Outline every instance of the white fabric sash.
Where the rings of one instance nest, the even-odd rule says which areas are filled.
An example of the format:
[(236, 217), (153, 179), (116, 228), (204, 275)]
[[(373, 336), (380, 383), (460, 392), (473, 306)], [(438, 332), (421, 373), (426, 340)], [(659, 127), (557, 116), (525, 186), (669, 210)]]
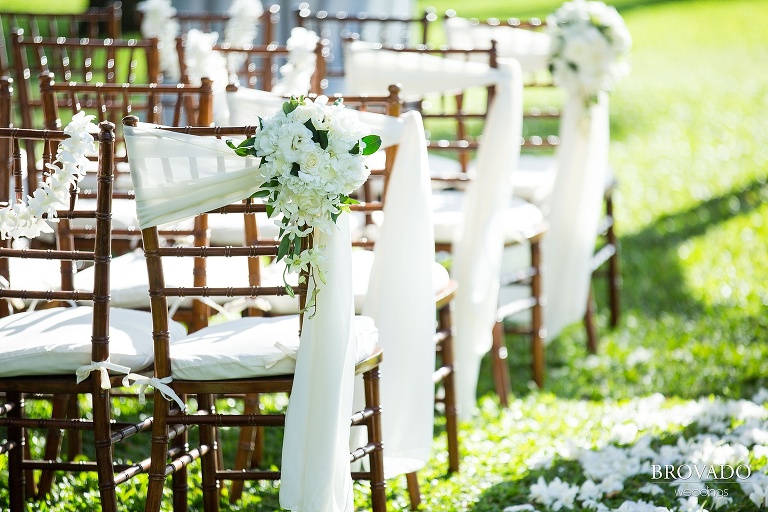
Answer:
[(522, 71), (516, 61), (509, 61), (504, 67), (496, 69), (479, 62), (468, 62), (420, 53), (406, 53), (379, 49), (369, 44), (356, 42), (345, 46), (345, 64), (348, 87), (358, 93), (381, 94), (389, 83), (401, 83), (404, 97), (421, 97), (427, 94), (462, 90), (466, 88), (496, 84), (496, 94), (489, 110), (478, 155), (477, 178), (468, 187), (463, 216), (464, 222), (457, 230), (454, 240), (453, 276), (459, 283), (453, 317), (455, 328), (456, 375), (460, 413), (465, 418), (471, 414), (476, 405), (476, 388), (482, 356), (490, 350), (496, 309), (498, 305), (498, 290), (504, 241), (501, 217), (511, 197), (510, 173), (516, 169), (519, 156), (522, 125)]
[[(328, 280), (319, 294), (315, 316), (305, 318), (298, 354), (290, 403), (286, 418), (281, 486), (281, 502), (284, 507), (293, 510), (340, 512), (353, 510), (348, 444), (352, 406), (355, 348), (354, 332), (352, 326), (354, 312), (351, 276), (351, 246), (347, 214), (342, 214), (337, 221), (338, 229), (332, 235), (315, 232), (316, 245), (324, 245), (328, 259), (323, 265)], [(140, 123), (136, 128), (126, 127), (125, 134), (132, 176), (136, 193), (140, 223), (143, 228), (186, 218), (212, 208), (221, 207), (252, 194), (260, 186), (255, 173), (255, 159), (240, 158), (220, 140), (159, 130), (151, 125)]]
[[(417, 112), (409, 112), (399, 118), (368, 112), (358, 112), (360, 120), (369, 125), (371, 132), (382, 137), (382, 147), (399, 144), (388, 187), (383, 223), (374, 248), (375, 255), (363, 314), (372, 317), (379, 332), (379, 343), (385, 354), (382, 370), (381, 390), (383, 434), (385, 446), (385, 473), (387, 477), (418, 470), (428, 462), (432, 443), (434, 388), (432, 377), (435, 362), (434, 333), (435, 302), (431, 266), (434, 261), (434, 236), (432, 228), (431, 190), (422, 118)], [(268, 116), (281, 106), (284, 99), (271, 93), (249, 89), (227, 93), (234, 124), (257, 124), (257, 116)]]
[(448, 45), (453, 48), (472, 48), (483, 49), (490, 48), (492, 39), (496, 41), (497, 57), (504, 59), (514, 59), (519, 62), (524, 73), (547, 69), (551, 38), (547, 33), (501, 25), (497, 26), (490, 26), (483, 24), (476, 24), (465, 18), (453, 17), (445, 20), (444, 24)]
[(586, 312), (592, 269), (591, 265), (601, 214), (604, 190), (608, 172), (609, 122), (607, 93), (599, 93), (597, 104), (587, 108), (583, 98), (569, 94), (561, 119), (560, 136), (561, 141), (556, 153), (557, 173), (548, 205), (550, 229), (543, 243), (545, 279), (544, 290), (547, 301), (544, 311), (548, 336), (553, 337), (560, 333), (564, 327), (582, 320)]

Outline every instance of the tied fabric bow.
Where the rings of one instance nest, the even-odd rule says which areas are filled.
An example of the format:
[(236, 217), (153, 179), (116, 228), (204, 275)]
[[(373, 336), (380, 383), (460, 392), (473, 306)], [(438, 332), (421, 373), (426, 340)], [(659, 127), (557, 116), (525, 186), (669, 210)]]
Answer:
[(122, 381), (123, 386), (129, 387), (133, 385), (138, 385), (138, 395), (140, 404), (146, 403), (146, 389), (150, 386), (156, 389), (167, 400), (172, 400), (177, 403), (182, 411), (186, 411), (186, 405), (176, 393), (167, 385), (173, 380), (171, 376), (160, 379), (155, 377), (148, 377), (136, 374), (128, 374)]
[(99, 371), (101, 383), (100, 385), (101, 389), (109, 389), (111, 388), (109, 376), (109, 370), (124, 374), (130, 374), (130, 368), (128, 367), (112, 363), (108, 361), (94, 362), (93, 360), (90, 364), (82, 366), (76, 369), (77, 382), (78, 384), (82, 382), (94, 371)]

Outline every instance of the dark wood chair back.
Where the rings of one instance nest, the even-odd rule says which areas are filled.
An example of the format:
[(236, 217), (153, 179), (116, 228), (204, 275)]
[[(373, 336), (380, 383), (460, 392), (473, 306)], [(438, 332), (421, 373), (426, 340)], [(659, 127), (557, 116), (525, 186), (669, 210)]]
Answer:
[[(38, 78), (44, 73), (52, 73), (63, 82), (98, 83), (162, 83), (162, 74), (159, 69), (159, 54), (156, 40), (68, 39), (33, 38), (17, 32), (11, 40), (17, 77), (25, 77), (16, 82), (19, 116), (14, 122), (15, 126), (30, 127), (43, 125), (42, 100), (39, 93)], [(27, 158), (29, 189), (34, 189), (37, 185), (34, 158)], [(35, 155), (34, 147), (27, 147), (29, 155)]]
[(28, 36), (32, 37), (53, 38), (106, 38), (117, 39), (121, 37), (122, 3), (118, 1), (105, 7), (93, 7), (83, 13), (73, 14), (54, 14), (23, 12), (0, 12), (0, 76), (10, 73), (14, 69), (12, 56), (9, 45), (11, 35), (21, 30)]
[(326, 72), (322, 86), (322, 90), (328, 89), (332, 92), (337, 92), (334, 82), (344, 77), (342, 42), (345, 38), (360, 39), (392, 46), (396, 45), (409, 46), (425, 44), (429, 41), (430, 25), (438, 20), (434, 9), (428, 9), (419, 17), (404, 16), (392, 16), (363, 12), (349, 12), (343, 11), (331, 13), (324, 10), (312, 11), (307, 3), (301, 3), (294, 12), (296, 25), (314, 31), (320, 38), (328, 41), (328, 49), (325, 56), (326, 64)]

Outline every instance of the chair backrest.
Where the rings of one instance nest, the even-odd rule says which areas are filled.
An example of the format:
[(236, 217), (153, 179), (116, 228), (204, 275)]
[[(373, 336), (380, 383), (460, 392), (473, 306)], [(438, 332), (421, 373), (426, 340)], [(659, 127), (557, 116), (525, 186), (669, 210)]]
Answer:
[[(10, 36), (19, 30), (23, 30), (25, 34), (32, 37), (55, 38), (106, 38), (117, 39), (121, 37), (121, 22), (122, 14), (121, 3), (119, 1), (105, 7), (94, 7), (83, 13), (73, 14), (56, 14), (9, 12), (0, 12), (0, 76), (10, 73), (13, 68), (13, 58), (9, 46)], [(21, 77), (15, 77), (18, 81)]]
[(19, 98), (24, 107), (21, 111), (22, 126), (30, 128), (36, 120), (35, 115), (40, 113), (41, 103), (35, 82), (42, 72), (51, 72), (62, 81), (118, 83), (159, 83), (163, 81), (159, 66), (159, 54), (156, 40), (112, 39), (40, 38), (27, 36), (20, 32), (16, 32), (11, 39), (14, 58), (15, 76), (25, 78), (17, 82)]
[[(246, 219), (252, 219), (252, 214), (266, 211), (266, 206), (259, 201), (245, 199), (198, 214), (194, 217), (206, 233), (206, 239), (196, 241), (193, 247), (163, 247), (157, 226), (142, 229), (143, 244), (149, 275), (151, 307), (153, 311), (168, 311), (168, 297), (203, 297), (226, 296), (235, 299), (239, 297), (253, 299), (265, 295), (288, 295), (286, 286), (266, 287), (261, 285), (260, 268), (278, 255), (278, 244), (273, 240), (259, 240), (257, 223), (247, 223), (246, 236), (243, 246), (210, 247), (210, 233), (207, 229), (207, 218), (212, 215), (246, 214)], [(173, 133), (192, 135), (194, 139), (199, 137), (200, 141), (165, 139), (163, 156), (153, 157), (154, 163), (144, 155), (147, 146), (129, 146), (129, 157), (133, 169), (137, 166), (149, 167), (170, 169), (172, 158), (188, 167), (183, 171), (176, 170), (155, 178), (152, 172), (137, 172), (140, 180), (155, 179), (172, 187), (177, 179), (190, 179), (194, 174), (203, 179), (223, 169), (230, 171), (253, 167), (255, 159), (238, 157), (225, 145), (225, 138), (246, 139), (254, 135), (257, 127), (186, 127), (182, 128), (156, 127), (139, 123), (135, 116), (128, 116), (123, 121), (126, 130), (134, 129), (138, 135), (152, 137), (152, 131), (171, 137)], [(190, 274), (189, 286), (166, 288), (162, 265), (163, 258), (194, 257), (194, 276)], [(239, 285), (228, 287), (208, 287), (205, 275), (207, 258), (224, 257), (231, 258), (231, 282)], [(205, 151), (218, 146), (230, 158), (218, 159)], [(292, 289), (303, 305), (307, 289), (305, 284)], [(195, 318), (194, 330), (205, 327), (208, 318)], [(141, 143), (141, 137), (135, 137), (136, 145)], [(155, 325), (155, 330), (163, 328), (161, 323)]]
[[(109, 265), (111, 254), (111, 229), (112, 177), (114, 145), (114, 124), (103, 121), (99, 126), (99, 133), (94, 137), (98, 143), (99, 158), (96, 200), (92, 208), (79, 208), (77, 187), (69, 187), (68, 197), (62, 199), (69, 204), (57, 211), (58, 224), (57, 249), (12, 248), (7, 244), (0, 248), (0, 258), (3, 275), (10, 283), (9, 287), (0, 289), (0, 298), (11, 299), (53, 301), (93, 301), (95, 310), (94, 337), (107, 340), (109, 297)], [(0, 223), (6, 236), (13, 238), (27, 235), (20, 231), (7, 231), (14, 224), (13, 214), (7, 210), (18, 204), (25, 204), (20, 196), (22, 165), (22, 147), (27, 140), (44, 147), (42, 158), (44, 163), (56, 163), (58, 144), (70, 136), (61, 131), (1, 127), (0, 132), (0, 154), (12, 153), (12, 160), (0, 160), (0, 179), (5, 183), (10, 175), (16, 180), (15, 193), (1, 199), (10, 203), (0, 213)], [(57, 289), (24, 287), (25, 289), (14, 288), (13, 265), (8, 265), (8, 259), (60, 261), (61, 282)], [(90, 247), (74, 250), (74, 238), (67, 234), (66, 223), (75, 218), (80, 219), (90, 219), (95, 226), (95, 232)], [(95, 279), (92, 292), (73, 291), (72, 277), (75, 261), (92, 262), (95, 266)], [(93, 361), (104, 361), (108, 356), (108, 344), (94, 343)], [(49, 172), (55, 174), (59, 170), (49, 166)]]
[(330, 13), (324, 10), (312, 11), (307, 4), (303, 2), (294, 12), (296, 25), (313, 31), (323, 39), (328, 40), (328, 49), (325, 57), (326, 63), (325, 67), (326, 73), (322, 89), (334, 93), (343, 87), (340, 83), (344, 76), (342, 41), (347, 38), (352, 38), (385, 44), (389, 46), (398, 45), (410, 46), (427, 43), (430, 25), (438, 19), (434, 9), (428, 9), (419, 17), (403, 16), (393, 16), (364, 12), (342, 12)]
[[(172, 17), (179, 22), (180, 33), (183, 34), (192, 29), (197, 29), (207, 33), (214, 32), (218, 33), (221, 41), (223, 41), (226, 27), (232, 16), (226, 13), (204, 12), (178, 12)], [(265, 9), (259, 20), (256, 39), (252, 44), (259, 45), (268, 45), (277, 42), (277, 30), (280, 20), (280, 5), (274, 4)], [(144, 15), (143, 11), (136, 10), (135, 15), (137, 27), (141, 25)]]
[[(445, 155), (459, 162), (458, 172), (446, 173), (433, 173), (433, 180), (445, 182), (445, 186), (452, 186), (469, 179), (469, 165), (479, 146), (479, 138), (482, 133), (488, 108), (494, 97), (496, 86), (492, 84), (485, 87), (472, 87), (468, 89), (453, 89), (442, 92), (430, 92), (419, 95), (409, 94), (407, 87), (403, 92), (407, 96), (406, 108), (419, 110), (424, 120), (425, 133), (430, 153)], [(496, 68), (498, 64), (495, 44), (491, 44), (489, 48), (482, 49), (476, 48), (461, 49), (420, 45), (409, 47), (399, 47), (381, 46), (382, 50), (403, 54), (424, 55), (464, 62), (477, 62)], [(436, 83), (434, 90), (438, 91), (442, 87)], [(347, 40), (346, 44), (354, 44), (353, 40)]]
[(559, 143), (558, 128), (564, 99), (563, 94), (554, 84), (548, 65), (547, 56), (549, 48), (549, 37), (543, 30), (546, 25), (540, 18), (523, 19), (511, 18), (504, 20), (493, 18), (481, 20), (475, 18), (467, 19), (457, 17), (456, 11), (450, 10), (445, 13), (444, 24), (447, 37), (450, 47), (486, 48), (493, 42), (496, 46), (498, 59), (513, 58), (520, 62), (524, 75), (526, 106), (524, 113), (523, 136), (523, 151), (536, 152), (540, 150), (550, 151)]
[[(25, 127), (41, 126), (43, 122), (42, 100), (39, 93), (38, 78), (44, 73), (52, 73), (63, 82), (99, 83), (162, 83), (162, 75), (159, 70), (159, 54), (156, 40), (64, 39), (34, 38), (17, 32), (11, 40), (15, 62), (16, 76), (25, 78), (15, 83), (18, 94), (17, 110), (18, 114), (13, 125)], [(34, 158), (27, 158), (27, 164), (30, 190), (37, 186)], [(35, 154), (34, 147), (30, 145), (26, 151), (31, 155)]]
[[(262, 90), (271, 91), (280, 79), (280, 69), (288, 60), (291, 54), (290, 50), (284, 45), (271, 44), (267, 45), (249, 45), (237, 47), (225, 43), (213, 45), (212, 51), (220, 53), (227, 64), (230, 83), (238, 82), (240, 86)], [(321, 89), (321, 81), (325, 75), (325, 60), (323, 56), (327, 51), (326, 42), (321, 40), (315, 47), (315, 70), (310, 80), (309, 91), (318, 93)], [(179, 36), (176, 41), (180, 70), (183, 83), (190, 83), (191, 79), (187, 64), (186, 54), (187, 42), (186, 36)]]

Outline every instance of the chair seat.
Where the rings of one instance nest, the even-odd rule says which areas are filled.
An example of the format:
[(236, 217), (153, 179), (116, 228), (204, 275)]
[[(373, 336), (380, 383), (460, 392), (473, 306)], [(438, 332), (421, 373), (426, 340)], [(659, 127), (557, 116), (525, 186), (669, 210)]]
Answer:
[[(295, 355), (299, 346), (299, 319), (298, 314), (278, 317), (247, 317), (207, 327), (171, 343), (171, 358), (173, 379), (201, 381), (237, 379), (292, 374), (295, 368)], [(377, 348), (378, 332), (372, 319), (368, 317), (356, 316), (354, 324), (356, 343), (356, 362), (362, 361), (373, 355)]]
[[(455, 190), (440, 190), (432, 192), (433, 220), (435, 228), (435, 243), (453, 243), (455, 230), (462, 219), (463, 211), (464, 192)], [(505, 241), (511, 243), (526, 238), (528, 234), (537, 231), (539, 226), (543, 224), (544, 218), (540, 208), (520, 198), (513, 197), (504, 213)]]
[[(556, 174), (556, 163), (554, 155), (521, 154), (518, 169), (512, 173), (510, 178), (514, 195), (539, 206), (551, 195)], [(609, 166), (604, 185), (604, 190), (608, 190), (615, 186), (616, 180), (614, 173)]]
[[(353, 250), (352, 257), (353, 289), (356, 314), (361, 314), (368, 291), (369, 278), (374, 259), (374, 251), (364, 250)], [(264, 296), (265, 301), (269, 304), (271, 314), (283, 315), (296, 313), (298, 309), (298, 301), (288, 296)], [(262, 283), (266, 286), (277, 286), (283, 283), (283, 264), (279, 263), (270, 265), (262, 270)], [(447, 287), (450, 279), (447, 269), (435, 261), (432, 267), (433, 288), (436, 295)], [(296, 274), (290, 275), (295, 285), (296, 279)]]
[[(72, 374), (73, 378), (76, 369), (91, 363), (93, 309), (89, 306), (69, 308), (55, 308), (19, 313), (0, 319), (0, 373), (0, 377)], [(110, 359), (112, 363), (128, 367), (135, 372), (150, 366), (153, 360), (152, 322), (150, 313), (124, 309), (112, 308), (109, 315)], [(172, 340), (181, 339), (186, 333), (184, 326), (173, 321), (169, 329)]]

